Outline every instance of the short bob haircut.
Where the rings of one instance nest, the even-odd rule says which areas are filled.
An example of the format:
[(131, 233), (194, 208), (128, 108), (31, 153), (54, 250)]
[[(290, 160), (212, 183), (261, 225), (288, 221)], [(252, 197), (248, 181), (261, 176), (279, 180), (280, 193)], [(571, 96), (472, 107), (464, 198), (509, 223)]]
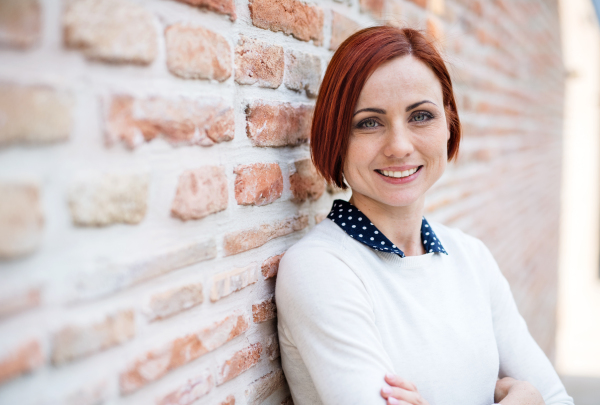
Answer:
[(311, 151), (313, 163), (322, 176), (329, 182), (343, 189), (348, 188), (343, 179), (343, 169), (348, 146), (353, 113), (363, 86), (372, 73), (382, 64), (392, 59), (408, 55), (412, 55), (430, 67), (439, 80), (442, 88), (445, 113), (450, 132), (447, 148), (449, 162), (457, 156), (461, 135), (461, 127), (458, 115), (450, 76), (443, 60), (433, 43), (417, 30), (406, 28), (401, 29), (388, 26), (377, 26), (360, 30), (345, 40), (334, 54), (327, 69), (320, 88), (313, 117), (311, 132)]

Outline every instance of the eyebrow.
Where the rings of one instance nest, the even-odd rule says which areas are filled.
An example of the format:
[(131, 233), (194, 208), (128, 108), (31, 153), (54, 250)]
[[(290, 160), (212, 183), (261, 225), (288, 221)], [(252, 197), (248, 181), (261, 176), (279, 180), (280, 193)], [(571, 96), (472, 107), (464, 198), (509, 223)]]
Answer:
[[(387, 113), (384, 109), (374, 108), (365, 108), (357, 111), (352, 115), (354, 116), (358, 114), (358, 113), (365, 112), (372, 112), (384, 115)], [(406, 107), (405, 111), (407, 112), (412, 110), (423, 104), (428, 103), (432, 103), (430, 104), (437, 105), (431, 101), (427, 100), (423, 100), (412, 104)]]

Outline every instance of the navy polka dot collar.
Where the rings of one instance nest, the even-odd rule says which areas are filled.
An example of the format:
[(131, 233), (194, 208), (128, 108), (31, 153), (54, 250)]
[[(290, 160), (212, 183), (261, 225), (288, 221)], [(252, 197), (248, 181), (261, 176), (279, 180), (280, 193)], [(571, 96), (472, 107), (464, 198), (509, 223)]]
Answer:
[[(404, 259), (405, 254), (398, 248), (382, 233), (377, 228), (360, 210), (350, 203), (340, 199), (334, 201), (332, 208), (327, 217), (335, 223), (351, 237), (375, 250), (397, 254)], [(423, 216), (421, 228), (421, 239), (426, 252), (437, 252), (447, 254), (441, 243), (425, 218)]]

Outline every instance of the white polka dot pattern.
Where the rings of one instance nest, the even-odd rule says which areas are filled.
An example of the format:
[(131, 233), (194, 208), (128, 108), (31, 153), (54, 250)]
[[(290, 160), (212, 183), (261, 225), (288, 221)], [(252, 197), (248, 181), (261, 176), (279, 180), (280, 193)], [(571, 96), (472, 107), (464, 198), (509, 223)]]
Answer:
[[(395, 254), (405, 258), (405, 254), (384, 235), (376, 227), (364, 214), (350, 203), (343, 200), (335, 200), (332, 208), (328, 216), (328, 218), (339, 226), (350, 236), (360, 242), (376, 250)], [(421, 228), (421, 239), (426, 252), (447, 254), (444, 248), (425, 218), (423, 216)], [(361, 224), (363, 217), (369, 222), (368, 226), (356, 226)], [(349, 213), (354, 211), (358, 213), (353, 215)], [(358, 229), (362, 229), (359, 234)]]

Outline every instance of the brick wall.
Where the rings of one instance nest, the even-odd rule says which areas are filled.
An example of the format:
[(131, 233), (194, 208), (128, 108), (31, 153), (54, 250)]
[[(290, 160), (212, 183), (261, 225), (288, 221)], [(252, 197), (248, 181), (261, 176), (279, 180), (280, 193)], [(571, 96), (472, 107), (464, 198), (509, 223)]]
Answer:
[(325, 187), (307, 160), (310, 116), (322, 75), (332, 51), (355, 29), (383, 21), (420, 27), (439, 40), (452, 67), (465, 134), (460, 157), (429, 195), (426, 215), (484, 239), (512, 284), (518, 304), (539, 344), (552, 356), (554, 344), (563, 81), (556, 2), (535, 0), (323, 0), (313, 4), (295, 0), (0, 0), (0, 398), (2, 404), (235, 404), (291, 404), (278, 356), (274, 288), (279, 257), (325, 215), (333, 199), (345, 196)]

